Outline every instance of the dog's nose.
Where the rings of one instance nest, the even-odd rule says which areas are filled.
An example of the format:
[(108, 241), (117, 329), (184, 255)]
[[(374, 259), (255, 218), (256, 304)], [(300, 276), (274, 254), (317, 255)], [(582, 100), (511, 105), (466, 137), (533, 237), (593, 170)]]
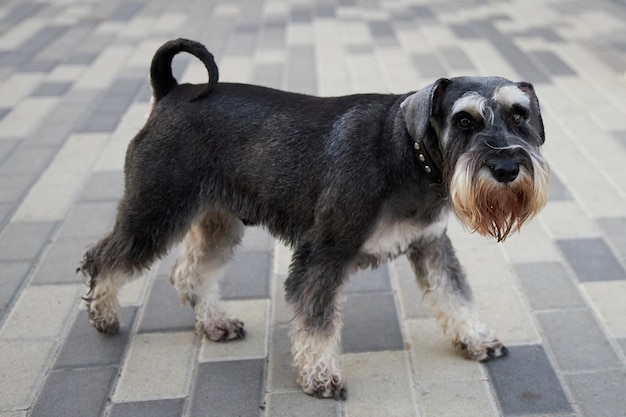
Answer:
[(506, 183), (514, 181), (517, 177), (519, 173), (519, 164), (511, 159), (502, 159), (490, 166), (491, 171), (493, 176), (497, 181), (502, 183)]

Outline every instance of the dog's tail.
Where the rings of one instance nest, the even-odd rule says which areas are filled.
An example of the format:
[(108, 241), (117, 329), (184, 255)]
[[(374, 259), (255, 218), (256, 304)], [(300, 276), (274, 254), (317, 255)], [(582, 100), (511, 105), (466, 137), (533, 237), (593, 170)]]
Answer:
[(171, 66), (174, 56), (180, 52), (186, 52), (191, 54), (198, 58), (204, 65), (208, 71), (209, 79), (208, 83), (205, 89), (193, 99), (196, 100), (207, 96), (216, 85), (219, 77), (218, 68), (211, 53), (206, 49), (204, 45), (194, 41), (180, 38), (175, 40), (168, 41), (157, 50), (152, 60), (150, 72), (154, 101), (157, 102), (179, 84), (173, 76)]

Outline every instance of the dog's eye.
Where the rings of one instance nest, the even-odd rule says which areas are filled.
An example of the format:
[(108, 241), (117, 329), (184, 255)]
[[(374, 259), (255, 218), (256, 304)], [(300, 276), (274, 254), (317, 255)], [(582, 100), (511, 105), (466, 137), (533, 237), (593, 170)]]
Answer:
[(461, 117), (463, 118), (459, 119), (458, 124), (460, 127), (464, 129), (468, 129), (473, 127), (473, 120), (467, 117)]
[(524, 118), (524, 116), (518, 113), (514, 113), (511, 117), (511, 120), (514, 125), (518, 126), (523, 122)]

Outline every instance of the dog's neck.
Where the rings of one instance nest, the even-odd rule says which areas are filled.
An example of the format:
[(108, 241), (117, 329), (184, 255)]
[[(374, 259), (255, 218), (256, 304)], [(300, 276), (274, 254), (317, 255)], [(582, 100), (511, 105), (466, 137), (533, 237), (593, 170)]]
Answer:
[(413, 146), (417, 154), (418, 165), (427, 178), (437, 185), (443, 183), (442, 157), (438, 149), (435, 152), (432, 150), (433, 144), (427, 144), (426, 141), (414, 141)]

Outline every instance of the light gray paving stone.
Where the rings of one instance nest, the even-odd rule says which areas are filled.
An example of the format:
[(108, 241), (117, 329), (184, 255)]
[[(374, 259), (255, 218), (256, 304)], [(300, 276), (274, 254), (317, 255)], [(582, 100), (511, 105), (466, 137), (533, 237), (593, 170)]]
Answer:
[(427, 79), (441, 77), (446, 75), (447, 71), (441, 62), (439, 56), (433, 53), (416, 53), (411, 56), (411, 59), (416, 70), (423, 78)]
[(68, 283), (79, 283), (84, 281), (85, 279), (81, 274), (77, 273), (77, 269), (80, 265), (84, 253), (89, 246), (94, 241), (84, 238), (62, 238), (53, 242), (43, 255), (43, 257), (38, 265), (32, 283), (37, 284)]
[(1, 323), (9, 307), (14, 300), (18, 289), (21, 287), (26, 276), (31, 267), (31, 262), (0, 262), (0, 323)]
[(342, 344), (344, 352), (358, 352), (392, 350), (404, 350), (404, 343), (399, 323), (394, 300), (392, 293), (375, 292), (373, 293), (357, 293), (348, 295), (344, 308), (344, 325), (342, 329)]
[(605, 242), (599, 238), (590, 238), (586, 239), (571, 239), (557, 240), (556, 242), (563, 252), (566, 258), (576, 273), (579, 280), (583, 282), (590, 281), (621, 280), (626, 279), (626, 271), (619, 263)]
[(549, 201), (555, 201), (570, 200), (572, 199), (571, 195), (566, 187), (555, 172), (551, 172), (550, 184)]
[(111, 229), (115, 215), (117, 211), (117, 203), (110, 201), (103, 202), (80, 202), (75, 205), (65, 219), (58, 234), (57, 239), (72, 238), (83, 238), (91, 241), (102, 236)]
[(172, 399), (166, 399), (149, 401), (120, 403), (114, 403), (109, 414), (109, 417), (182, 417), (185, 406), (185, 398), (174, 398)]
[(233, 416), (259, 416), (264, 402), (262, 398), (264, 385), (263, 381), (265, 364), (265, 359), (202, 363), (197, 366), (196, 373), (196, 379), (193, 385), (193, 392), (191, 396), (190, 417), (196, 417), (205, 416), (213, 410), (217, 413), (223, 412)]
[(269, 282), (271, 267), (271, 252), (267, 251), (248, 251), (238, 250), (229, 264), (220, 286), (222, 297), (224, 299), (265, 298), (269, 298)]
[(533, 310), (543, 310), (576, 307), (581, 307), (585, 305), (576, 288), (572, 280), (567, 275), (567, 273), (561, 263), (553, 262), (535, 262), (533, 263), (524, 263), (514, 264), (515, 271)]
[(614, 417), (626, 415), (626, 397), (623, 392), (626, 392), (626, 371), (622, 368), (621, 370), (584, 374), (571, 375), (567, 377), (568, 384), (570, 385), (579, 404), (586, 416), (601, 417)]
[(122, 362), (131, 337), (131, 333), (137, 310), (136, 308), (122, 308), (119, 313), (120, 329), (116, 335), (104, 335), (96, 331), (89, 322), (87, 312), (81, 311), (77, 315), (60, 351), (55, 364), (55, 369), (94, 367), (120, 365)]
[(528, 345), (524, 346), (509, 346), (509, 356), (488, 362), (487, 366), (491, 380), (504, 416), (509, 416), (529, 414), (552, 414), (565, 413), (573, 411), (557, 377), (543, 348), (538, 345)]
[(139, 332), (170, 331), (175, 330), (193, 330), (195, 325), (195, 316), (192, 307), (188, 304), (182, 305), (174, 287), (170, 284), (168, 276), (159, 275), (155, 280), (145, 306), (141, 322), (138, 329)]
[(31, 417), (73, 417), (96, 416), (101, 415), (110, 393), (111, 387), (119, 369), (114, 367), (103, 367), (99, 368), (91, 368), (54, 371), (49, 375), (35, 404), (31, 413)]
[(296, 416), (301, 417), (327, 417), (340, 416), (341, 403), (333, 400), (321, 400), (305, 394), (302, 392), (291, 392), (287, 393), (279, 393), (269, 394), (267, 397), (266, 415), (274, 417), (292, 417)]
[(38, 256), (42, 247), (46, 244), (51, 233), (56, 224), (52, 222), (12, 222), (0, 233), (0, 260), (28, 260), (33, 259)]
[(626, 262), (626, 217), (620, 218), (605, 218), (596, 220), (604, 232), (608, 240), (613, 246), (622, 260)]
[(121, 198), (123, 191), (124, 178), (122, 171), (99, 171), (92, 174), (84, 185), (79, 198), (82, 201), (102, 201), (104, 200), (117, 201)]
[(547, 312), (538, 314), (537, 317), (544, 330), (551, 348), (555, 355), (560, 369), (571, 372), (590, 371), (620, 366), (620, 362), (605, 336), (588, 309), (578, 309)]
[(240, 245), (237, 251), (273, 251), (275, 242), (271, 235), (261, 227), (247, 227), (244, 236)]

